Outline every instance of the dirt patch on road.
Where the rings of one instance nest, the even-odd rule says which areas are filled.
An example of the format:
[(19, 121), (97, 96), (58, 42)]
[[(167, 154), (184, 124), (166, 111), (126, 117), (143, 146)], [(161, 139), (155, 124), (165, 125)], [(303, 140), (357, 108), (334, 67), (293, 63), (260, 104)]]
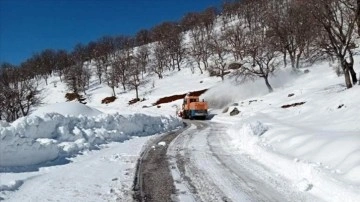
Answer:
[(154, 144), (151, 148), (144, 156), (138, 169), (139, 174), (140, 190), (134, 190), (138, 192), (134, 197), (136, 201), (157, 202), (165, 202), (172, 201), (171, 196), (175, 191), (174, 182), (169, 168), (169, 164), (167, 160), (166, 152), (169, 144), (179, 133), (172, 132), (161, 139)]

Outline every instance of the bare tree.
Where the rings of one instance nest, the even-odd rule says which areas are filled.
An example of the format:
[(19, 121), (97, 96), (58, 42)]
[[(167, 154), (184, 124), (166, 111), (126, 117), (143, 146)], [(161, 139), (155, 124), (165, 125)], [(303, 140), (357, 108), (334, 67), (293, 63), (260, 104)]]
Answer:
[(303, 3), (299, 1), (294, 1), (281, 0), (277, 1), (272, 1), (270, 6), (267, 9), (266, 16), (266, 23), (269, 27), (269, 34), (275, 36), (277, 40), (279, 45), (278, 50), (283, 52), (284, 56), (284, 62), (286, 65), (286, 56), (288, 52), (290, 59), (292, 68), (295, 70), (299, 68), (299, 62), (305, 51), (306, 47), (310, 45), (317, 35), (317, 26), (315, 26), (313, 17), (307, 10)]
[(116, 97), (115, 87), (117, 87), (119, 82), (118, 68), (119, 67), (113, 64), (108, 72), (109, 75), (106, 77), (110, 80), (106, 82), (108, 83), (108, 85), (112, 90), (113, 94), (112, 96)]
[(208, 42), (208, 46), (211, 51), (213, 55), (212, 60), (213, 58), (214, 64), (214, 65), (209, 68), (209, 71), (213, 72), (217, 75), (221, 77), (222, 81), (224, 80), (224, 77), (226, 73), (226, 69), (227, 65), (225, 56), (229, 53), (226, 47), (226, 43), (225, 36), (221, 35), (218, 33), (214, 33)]
[(72, 55), (73, 65), (65, 69), (64, 74), (64, 80), (69, 90), (75, 93), (80, 94), (82, 91), (85, 95), (86, 93), (86, 89), (88, 88), (90, 80), (91, 74), (91, 73), (90, 69), (89, 69), (84, 66), (84, 62), (77, 58), (75, 51)]
[(208, 38), (204, 29), (200, 27), (195, 29), (191, 30), (190, 35), (190, 42), (189, 53), (191, 57), (195, 60), (202, 75), (203, 71), (201, 67), (202, 63), (204, 67), (204, 70), (207, 70), (208, 66), (208, 60), (210, 56), (209, 50), (207, 44)]
[(40, 90), (39, 92), (38, 87), (35, 82), (30, 79), (19, 78), (19, 75), (24, 75), (21, 69), (17, 68), (11, 65), (1, 65), (0, 74), (0, 120), (5, 120), (10, 122), (15, 120), (20, 117), (28, 115), (32, 108), (37, 106), (41, 103), (41, 99), (39, 96)]
[(55, 71), (57, 72), (60, 79), (60, 82), (62, 82), (62, 77), (66, 68), (71, 66), (72, 65), (73, 65), (69, 55), (66, 50), (58, 50), (56, 54), (56, 66)]
[(230, 51), (232, 54), (235, 60), (243, 60), (245, 55), (245, 30), (244, 26), (241, 21), (237, 21), (233, 26), (227, 28), (224, 32), (224, 36), (227, 43), (230, 47)]
[(151, 32), (148, 30), (143, 29), (138, 32), (137, 33), (135, 37), (135, 43), (137, 46), (141, 46), (149, 43), (152, 42), (151, 37)]
[[(119, 51), (118, 55), (117, 56), (114, 60), (112, 66), (112, 67), (114, 71), (111, 72), (112, 76), (111, 74), (110, 78), (117, 78), (117, 81), (122, 84), (123, 89), (125, 92), (126, 88), (127, 79), (127, 74), (129, 66), (128, 57), (125, 52), (126, 51)], [(110, 84), (113, 85), (113, 84), (114, 83)]]
[(144, 78), (141, 78), (141, 74), (143, 66), (143, 58), (134, 56), (136, 57), (132, 57), (128, 74), (128, 79), (127, 84), (129, 87), (129, 89), (134, 89), (136, 93), (136, 100), (140, 101), (139, 96), (139, 87), (143, 86), (144, 85), (149, 81)]
[(172, 33), (173, 33), (173, 29), (177, 26), (177, 23), (173, 22), (164, 22), (158, 25), (153, 28), (152, 27), (151, 33), (151, 37), (153, 41), (155, 41), (159, 42), (167, 39), (170, 38)]
[(179, 72), (181, 70), (180, 65), (184, 57), (185, 51), (184, 45), (183, 42), (183, 32), (182, 34), (181, 29), (178, 25), (174, 25), (174, 26), (171, 30), (171, 32), (169, 36), (166, 40), (161, 41), (161, 43), (165, 43), (166, 48), (167, 46), (168, 55), (170, 56), (173, 69), (175, 69), (175, 65), (177, 68)]
[(200, 26), (200, 14), (198, 13), (193, 12), (185, 14), (183, 18), (182, 18), (180, 22), (180, 26), (181, 26), (183, 31), (187, 31), (192, 29), (198, 26)]
[(147, 72), (146, 68), (149, 62), (149, 58), (150, 52), (149, 47), (146, 45), (142, 45), (144, 46), (138, 47), (136, 54), (137, 62), (138, 60), (141, 69), (142, 77), (143, 78), (145, 73)]
[[(358, 35), (360, 38), (360, 0), (357, 0), (356, 11), (357, 21)], [(360, 81), (359, 84), (360, 86)]]
[(154, 73), (158, 75), (159, 79), (162, 79), (163, 77), (164, 68), (165, 68), (168, 63), (168, 57), (166, 49), (162, 43), (155, 43), (154, 46), (153, 53), (152, 53), (154, 57), (151, 64), (151, 68)]
[(210, 7), (204, 10), (204, 11), (200, 13), (200, 26), (203, 27), (206, 32), (207, 36), (210, 36), (213, 30), (216, 17), (217, 11), (218, 10), (214, 7)]
[(271, 91), (272, 93), (273, 89), (269, 82), (268, 77), (269, 79), (269, 75), (273, 73), (279, 65), (279, 62), (275, 60), (278, 56), (274, 48), (270, 45), (266, 43), (263, 43), (262, 46), (258, 46), (256, 54), (254, 58), (253, 58), (255, 62), (255, 66), (252, 61), (250, 61), (245, 65), (244, 65), (236, 72), (236, 76), (237, 76), (244, 80), (249, 79), (253, 79), (257, 77), (263, 78), (268, 89), (270, 93)]
[(320, 24), (323, 33), (319, 39), (318, 44), (325, 52), (331, 56), (336, 57), (340, 64), (344, 74), (345, 82), (347, 88), (352, 88), (352, 83), (354, 84), (358, 81), (353, 67), (354, 63), (353, 52), (352, 48), (355, 43), (354, 38), (354, 32), (358, 17), (356, 13), (351, 11), (351, 7), (355, 7), (355, 0), (308, 0), (307, 9), (311, 11), (316, 20)]
[(103, 74), (107, 75), (107, 71), (108, 67), (110, 64), (110, 56), (115, 50), (115, 46), (113, 37), (107, 36), (100, 38), (95, 44), (94, 49), (92, 50), (94, 58), (93, 58), (96, 63), (96, 73), (98, 77), (100, 83), (102, 83), (102, 78)]
[(165, 22), (157, 26), (152, 29), (152, 35), (153, 41), (157, 41), (157, 43), (161, 43), (161, 47), (162, 47), (166, 50), (169, 63), (165, 63), (165, 66), (169, 68), (169, 70), (177, 68), (180, 72), (180, 64), (184, 57), (185, 50), (183, 44), (183, 36), (182, 29), (181, 25), (178, 24), (174, 22)]
[(266, 16), (266, 10), (267, 6), (268, 6), (264, 0), (254, 2), (250, 1), (245, 1), (245, 20), (247, 23), (247, 28), (245, 44), (246, 44), (246, 51), (249, 56), (246, 60), (246, 64), (241, 67), (237, 72), (237, 76), (241, 77), (242, 79), (253, 78), (259, 77), (264, 79), (266, 85), (270, 93), (273, 89), (268, 80), (270, 74), (273, 73), (279, 64), (276, 60), (278, 56), (276, 46), (276, 41), (274, 37), (270, 35), (265, 22)]

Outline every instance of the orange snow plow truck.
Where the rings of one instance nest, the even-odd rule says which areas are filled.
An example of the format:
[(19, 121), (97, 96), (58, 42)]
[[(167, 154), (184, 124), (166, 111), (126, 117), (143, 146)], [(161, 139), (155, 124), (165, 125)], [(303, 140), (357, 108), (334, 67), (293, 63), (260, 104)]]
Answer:
[(196, 118), (203, 119), (205, 120), (208, 114), (208, 106), (207, 102), (203, 101), (199, 101), (199, 96), (194, 96), (186, 95), (183, 102), (181, 111), (180, 112), (180, 116), (185, 119), (192, 119)]

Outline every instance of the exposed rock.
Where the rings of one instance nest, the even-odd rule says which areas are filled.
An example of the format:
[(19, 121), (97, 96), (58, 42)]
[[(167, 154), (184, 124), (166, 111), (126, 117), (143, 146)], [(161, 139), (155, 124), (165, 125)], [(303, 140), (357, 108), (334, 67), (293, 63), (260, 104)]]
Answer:
[(128, 102), (129, 105), (137, 103), (137, 102), (141, 100), (137, 98), (135, 98), (131, 100)]
[(306, 102), (297, 102), (299, 103), (295, 103), (281, 106), (281, 108), (286, 108), (298, 106), (302, 105)]
[(344, 108), (344, 104), (342, 104), (338, 106), (338, 109), (342, 108), (343, 106)]
[(257, 100), (249, 100), (249, 105), (253, 102), (257, 102)]
[(234, 116), (240, 113), (240, 112), (236, 107), (230, 112), (230, 116)]

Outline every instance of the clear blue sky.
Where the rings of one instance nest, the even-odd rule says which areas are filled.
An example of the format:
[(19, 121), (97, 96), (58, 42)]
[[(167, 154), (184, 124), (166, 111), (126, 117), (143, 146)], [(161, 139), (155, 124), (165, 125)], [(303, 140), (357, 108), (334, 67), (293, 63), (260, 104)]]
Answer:
[(105, 35), (115, 35), (120, 34), (129, 35), (133, 35), (143, 28), (148, 29), (162, 22), (180, 20), (183, 15), (189, 12), (197, 11), (201, 11), (211, 6), (220, 6), (223, 0), (0, 0), (0, 62), (9, 62), (17, 65), (24, 61), (34, 53), (39, 52), (47, 48), (71, 50), (77, 43), (87, 43), (92, 40), (95, 40)]

